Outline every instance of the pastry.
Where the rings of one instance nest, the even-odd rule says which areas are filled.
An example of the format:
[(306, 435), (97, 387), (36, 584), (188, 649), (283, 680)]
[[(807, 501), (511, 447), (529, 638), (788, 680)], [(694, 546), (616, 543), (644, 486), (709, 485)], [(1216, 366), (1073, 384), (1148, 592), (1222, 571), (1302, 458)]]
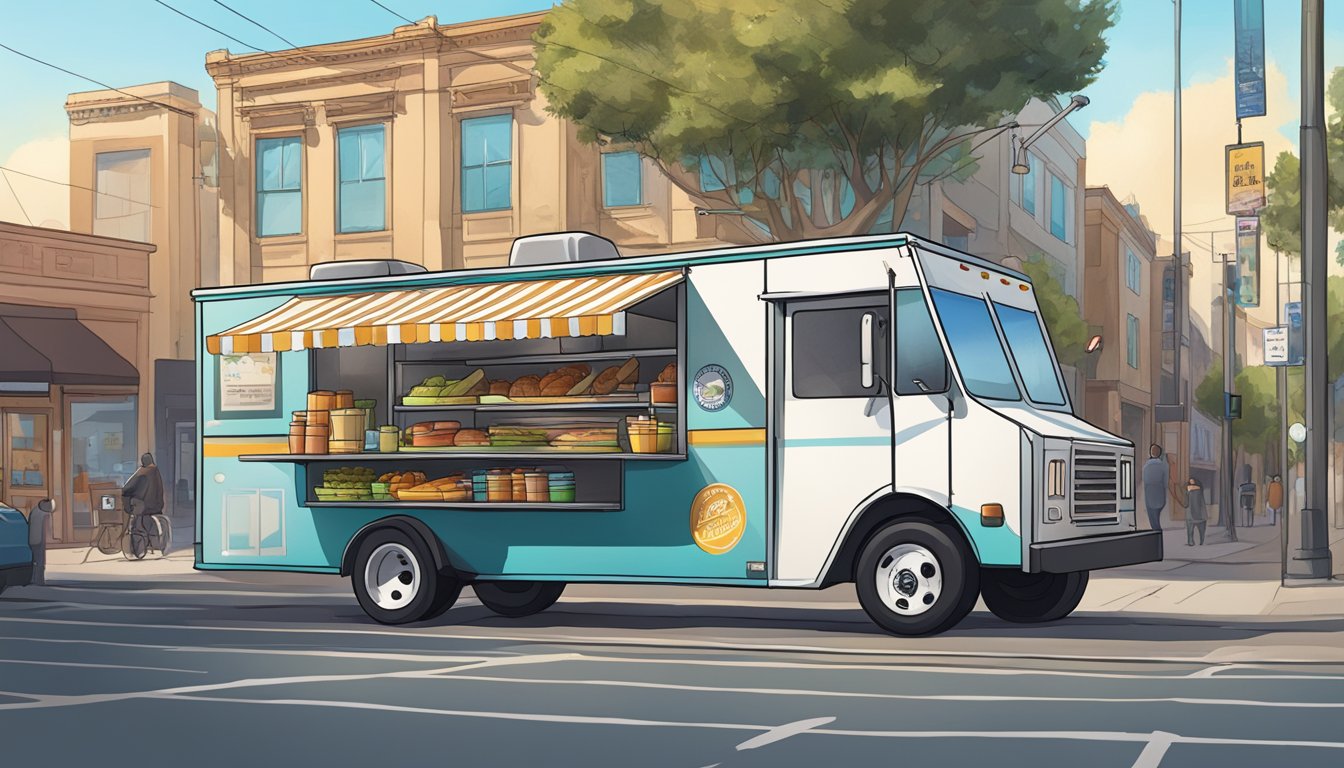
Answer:
[(490, 395), (496, 395), (505, 396), (509, 395), (511, 388), (511, 382), (504, 380), (495, 380), (490, 382)]
[(569, 374), (562, 374), (553, 379), (547, 384), (544, 379), (541, 389), (541, 395), (549, 397), (556, 397), (568, 395), (578, 382), (577, 378)]
[(596, 373), (589, 372), (576, 384), (566, 394), (570, 396), (578, 396), (588, 394), (591, 388), (592, 384), (596, 377)]
[(539, 377), (534, 375), (527, 375), (519, 378), (513, 382), (507, 394), (510, 398), (527, 397), (535, 397), (540, 395)]
[(459, 447), (466, 446), (486, 446), (490, 445), (490, 437), (483, 431), (475, 429), (464, 429), (456, 433), (456, 438), (454, 444)]
[(540, 389), (544, 391), (550, 384), (562, 376), (567, 375), (568, 374), (563, 374), (559, 371), (554, 371), (547, 374), (540, 379), (539, 384)]
[(659, 374), (657, 378), (657, 382), (664, 383), (675, 383), (677, 379), (676, 363), (672, 362), (667, 365)]
[(557, 369), (556, 373), (575, 375), (579, 379), (586, 377), (591, 371), (591, 367), (584, 363), (573, 363)]

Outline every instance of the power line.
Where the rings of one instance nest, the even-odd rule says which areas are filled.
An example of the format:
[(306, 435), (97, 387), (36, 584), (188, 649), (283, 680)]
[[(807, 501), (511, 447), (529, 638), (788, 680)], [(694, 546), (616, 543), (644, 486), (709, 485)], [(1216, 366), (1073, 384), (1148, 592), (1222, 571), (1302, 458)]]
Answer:
[(416, 23), (385, 5), (377, 0), (369, 0), (375, 5), (392, 15), (404, 21), (408, 24), (414, 24)]
[(98, 195), (122, 200), (139, 205), (151, 208), (159, 208), (153, 204), (83, 186), (59, 181), (10, 168), (0, 165), (0, 172), (7, 172), (50, 183), (68, 187), (92, 192)]
[(111, 90), (139, 101), (155, 105), (184, 116), (195, 118), (195, 113), (161, 102), (134, 94), (64, 68), (17, 50), (0, 42), (0, 48), (37, 63), (99, 86), (106, 89)]
[(153, 0), (158, 4), (179, 15), (199, 25), (215, 32), (245, 47), (255, 51), (264, 53), (266, 51), (259, 47), (251, 45), (221, 30), (195, 18), (161, 0)]
[(298, 48), (301, 47), (290, 41), (268, 27), (236, 10), (220, 0), (213, 0), (216, 4), (224, 8), (230, 12), (267, 32), (292, 48)]
[(15, 191), (7, 174), (0, 170), (0, 177), (3, 177), (20, 210), (29, 226), (32, 226), (32, 221), (23, 205), (21, 200)]

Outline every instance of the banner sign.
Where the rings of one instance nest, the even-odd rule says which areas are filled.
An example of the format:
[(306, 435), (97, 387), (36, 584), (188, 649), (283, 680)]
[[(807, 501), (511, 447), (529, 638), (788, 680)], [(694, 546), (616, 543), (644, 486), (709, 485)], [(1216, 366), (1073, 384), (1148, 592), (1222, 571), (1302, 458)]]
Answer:
[(1288, 358), (1287, 365), (1296, 366), (1303, 365), (1305, 359), (1304, 348), (1303, 321), (1302, 302), (1286, 302), (1284, 306), (1284, 323), (1288, 328)]
[(1266, 115), (1266, 103), (1263, 0), (1234, 0), (1234, 22), (1236, 119)]
[(1226, 190), (1227, 214), (1235, 216), (1255, 216), (1266, 203), (1264, 145), (1262, 142), (1226, 146)]
[(1286, 365), (1289, 359), (1288, 340), (1288, 329), (1285, 325), (1263, 329), (1264, 345), (1264, 361), (1267, 366), (1279, 366)]
[(1259, 223), (1257, 217), (1236, 217), (1237, 292), (1236, 297), (1237, 305), (1243, 307), (1259, 307), (1259, 285), (1260, 281), (1259, 254), (1260, 239), (1259, 234)]

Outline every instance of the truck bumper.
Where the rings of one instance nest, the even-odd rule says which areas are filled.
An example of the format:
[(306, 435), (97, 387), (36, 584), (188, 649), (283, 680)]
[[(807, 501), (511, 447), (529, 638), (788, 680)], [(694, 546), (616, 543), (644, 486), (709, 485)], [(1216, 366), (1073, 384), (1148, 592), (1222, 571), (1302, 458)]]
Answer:
[(31, 583), (33, 566), (30, 564), (11, 566), (0, 566), (0, 586), (7, 587), (13, 587), (26, 586)]
[(1095, 570), (1161, 560), (1163, 556), (1163, 543), (1160, 531), (1142, 531), (1130, 533), (1091, 537), (1036, 544), (1030, 545), (1029, 566), (1027, 570), (1031, 572), (1060, 573)]

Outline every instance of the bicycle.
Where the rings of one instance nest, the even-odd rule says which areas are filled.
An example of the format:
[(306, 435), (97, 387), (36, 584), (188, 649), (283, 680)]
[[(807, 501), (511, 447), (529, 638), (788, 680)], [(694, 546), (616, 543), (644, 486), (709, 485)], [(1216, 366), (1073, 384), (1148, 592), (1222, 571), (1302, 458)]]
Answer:
[[(165, 515), (159, 514), (151, 515), (122, 511), (120, 522), (101, 522), (89, 546), (97, 548), (101, 553), (110, 555), (120, 551), (127, 560), (141, 560), (152, 550), (158, 551), (163, 558), (171, 546), (171, 523)], [(128, 500), (134, 510), (138, 503), (137, 499)]]

